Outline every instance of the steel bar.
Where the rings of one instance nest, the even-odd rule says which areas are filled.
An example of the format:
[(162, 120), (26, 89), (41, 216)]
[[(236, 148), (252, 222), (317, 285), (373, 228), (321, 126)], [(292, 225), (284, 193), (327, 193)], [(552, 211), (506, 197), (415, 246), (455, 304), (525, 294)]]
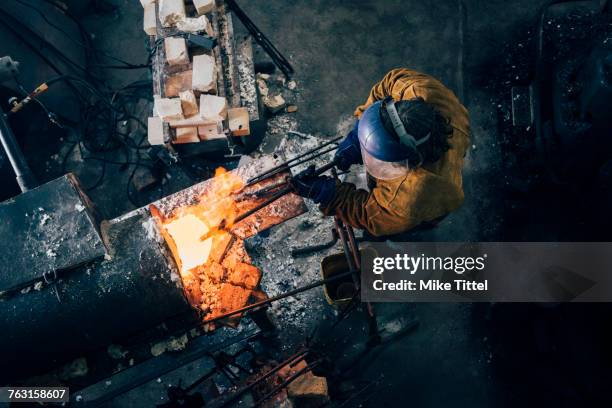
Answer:
[(203, 321), (203, 324), (211, 323), (239, 314), (247, 312), (252, 310), (295, 295), (306, 291), (332, 282), (343, 278), (352, 273), (350, 272), (344, 272), (346, 273), (339, 274), (329, 278), (320, 280), (299, 288), (294, 289), (285, 293), (263, 300), (254, 303), (232, 311), (224, 313), (220, 315)]
[(272, 191), (276, 189), (287, 185), (288, 181), (286, 178), (285, 181), (272, 185), (263, 188), (252, 193), (251, 194), (256, 197), (260, 198), (264, 197)]
[(260, 406), (263, 402), (272, 397), (281, 391), (298, 378), (307, 373), (311, 371), (319, 365), (320, 365), (322, 360), (317, 360), (305, 367), (306, 368), (301, 369), (289, 377), (280, 384), (272, 389), (271, 391), (266, 394), (255, 403), (255, 406)]
[(255, 207), (241, 214), (234, 219), (234, 223), (237, 223), (252, 215), (258, 211), (284, 196), (285, 195), (293, 191), (293, 189), (290, 185), (276, 192), (271, 196), (263, 202)]
[(334, 147), (318, 152), (311, 156), (290, 164), (285, 167), (277, 169), (267, 174), (263, 177), (255, 181), (258, 182), (270, 178), (277, 174), (288, 170), (292, 168), (307, 162), (315, 159), (323, 155), (331, 152), (337, 149), (335, 146)]
[[(353, 271), (352, 276), (356, 292), (359, 292), (361, 283), (359, 274), (361, 271), (360, 254), (357, 242), (355, 238), (354, 231), (352, 227), (343, 223), (339, 217), (335, 216), (334, 219), (336, 227), (340, 239), (351, 271)], [(365, 302), (368, 321), (368, 326), (369, 334), (368, 347), (374, 346), (380, 343), (380, 335), (378, 332), (378, 327), (377, 318), (373, 307), (370, 302)], [(337, 180), (337, 173), (335, 168), (332, 168), (332, 174)]]
[(353, 280), (356, 290), (359, 290), (360, 286), (358, 272), (350, 248), (348, 244), (348, 240), (346, 236), (346, 231), (342, 222), (336, 215), (334, 218), (335, 227), (338, 233), (349, 268), (349, 272)]
[(234, 0), (226, 0), (226, 3), (229, 7), (237, 16), (253, 36), (257, 42), (269, 55), (276, 66), (288, 77), (294, 72), (294, 70), (290, 63), (252, 21)]
[[(236, 224), (241, 221), (257, 212), (266, 207), (287, 194), (292, 192), (293, 190), (292, 186), (288, 186), (275, 193), (269, 198), (255, 207), (239, 215), (233, 220), (233, 224)], [(212, 228), (205, 234), (200, 237), (200, 240), (203, 241), (211, 237), (220, 230), (226, 230), (227, 221), (224, 218), (216, 228)], [(227, 231), (230, 233), (232, 231)]]
[(233, 402), (241, 396), (263, 382), (279, 371), (284, 367), (288, 365), (294, 364), (304, 359), (309, 352), (309, 349), (304, 349), (294, 354), (268, 371), (254, 382), (243, 387), (233, 394), (221, 399), (217, 404), (211, 404), (211, 406), (218, 408), (224, 407)]
[(37, 186), (36, 180), (26, 161), (24, 156), (6, 119), (5, 115), (0, 109), (0, 141), (16, 176), (16, 180), (22, 192), (25, 192), (34, 188)]
[(282, 169), (281, 171), (285, 170), (291, 167), (290, 164), (305, 157), (318, 151), (327, 146), (336, 142), (343, 137), (337, 137), (326, 142), (308, 151), (294, 157), (276, 166), (275, 166), (259, 175), (253, 177), (248, 180), (245, 186), (246, 187), (262, 180), (268, 177), (270, 173)]
[(231, 234), (230, 240), (219, 259), (219, 263), (222, 263), (231, 248), (237, 239), (235, 235)]
[[(345, 224), (339, 217), (335, 216), (334, 219), (335, 225), (345, 253), (349, 267), (353, 271), (359, 273), (360, 271), (359, 249), (355, 239), (354, 232), (351, 226)], [(354, 282), (358, 291), (360, 287), (359, 277), (355, 277)], [(336, 180), (338, 176), (335, 168), (332, 168), (332, 174)]]
[[(287, 187), (283, 188), (255, 207), (237, 216), (233, 221), (233, 225), (234, 225), (245, 219), (271, 204), (282, 197), (294, 191), (292, 186), (288, 185)], [(215, 228), (211, 228), (207, 233), (200, 237), (200, 240), (206, 240), (219, 230), (226, 229), (226, 225), (227, 221), (225, 219)], [(331, 169), (337, 164), (333, 161), (315, 170), (314, 175), (320, 175)]]
[(360, 255), (359, 247), (352, 227), (345, 224), (348, 240), (349, 245), (351, 249), (354, 260), (355, 265), (358, 270), (361, 270)]
[[(352, 274), (354, 283), (358, 292), (361, 284), (359, 275), (360, 269), (359, 249), (355, 239), (353, 228), (345, 224), (335, 216), (338, 228), (344, 229), (338, 233), (343, 245), (349, 266), (356, 271)], [(380, 343), (380, 336), (378, 332), (378, 327), (376, 315), (373, 307), (370, 302), (365, 302), (368, 321), (368, 328), (370, 338), (368, 342), (368, 346), (373, 346)]]
[[(246, 212), (236, 217), (233, 222), (235, 224), (241, 221), (277, 200), (285, 195), (294, 191), (292, 186), (288, 185), (288, 186), (280, 190), (275, 193), (269, 198), (260, 204)], [(337, 162), (333, 161), (329, 163), (314, 171), (313, 175), (320, 175), (331, 169), (335, 167), (336, 163)]]
[(287, 185), (288, 180), (286, 178), (284, 181), (264, 187), (258, 190), (250, 192), (239, 191), (232, 194), (238, 196), (234, 199), (238, 202), (248, 200), (253, 197), (258, 198), (262, 198), (272, 191), (279, 188)]

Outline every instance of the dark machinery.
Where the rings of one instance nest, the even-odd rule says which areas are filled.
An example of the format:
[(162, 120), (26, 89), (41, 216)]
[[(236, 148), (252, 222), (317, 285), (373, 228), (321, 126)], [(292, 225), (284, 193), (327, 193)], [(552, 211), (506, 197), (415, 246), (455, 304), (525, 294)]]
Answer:
[[(201, 323), (199, 314), (187, 301), (171, 256), (166, 250), (148, 208), (141, 208), (110, 221), (100, 221), (93, 206), (74, 176), (67, 175), (0, 204), (0, 216), (12, 222), (0, 224), (0, 235), (9, 238), (0, 252), (0, 331), (6, 334), (0, 340), (0, 361), (18, 368), (1, 374), (13, 379), (42, 372), (80, 354), (94, 350), (179, 317), (186, 322)], [(335, 276), (224, 314), (215, 320), (257, 309), (270, 303), (325, 284), (343, 276)], [(268, 191), (262, 204), (238, 217), (237, 222), (270, 205), (292, 190), (287, 186)], [(318, 171), (322, 172), (334, 166), (330, 163)], [(285, 170), (299, 159), (282, 165)], [(45, 339), (45, 348), (39, 347), (41, 337)], [(316, 150), (308, 155), (317, 155)]]
[(67, 175), (0, 204), (1, 218), (12, 222), (1, 222), (0, 233), (6, 240), (0, 252), (0, 330), (4, 333), (0, 341), (0, 361), (14, 370), (1, 372), (2, 381), (42, 372), (79, 354), (105, 346), (116, 340), (142, 331), (182, 314), (191, 314), (194, 319), (198, 316), (184, 297), (179, 277), (175, 274), (154, 235), (147, 234), (147, 222), (153, 222), (145, 211), (138, 210), (117, 219), (100, 224), (88, 199), (73, 176)]
[[(537, 30), (535, 73), (533, 84), (533, 122), (539, 147), (552, 162), (552, 169), (560, 180), (571, 178), (571, 174), (578, 175), (594, 166), (600, 166), (612, 153), (612, 144), (607, 136), (612, 132), (612, 121), (607, 113), (612, 102), (612, 45), (609, 40), (599, 41), (607, 35), (605, 29), (597, 28), (604, 25), (611, 15), (607, 8), (607, 1), (591, 2), (578, 2), (554, 0), (546, 3), (541, 10)], [(587, 30), (588, 34), (572, 36), (564, 33), (550, 32), (551, 20), (564, 21), (563, 25), (576, 26), (574, 31)]]

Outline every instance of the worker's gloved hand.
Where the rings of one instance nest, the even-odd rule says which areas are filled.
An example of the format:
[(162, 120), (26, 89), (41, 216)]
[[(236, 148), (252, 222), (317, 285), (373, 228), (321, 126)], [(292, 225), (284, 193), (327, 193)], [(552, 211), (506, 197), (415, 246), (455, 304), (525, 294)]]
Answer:
[(339, 145), (334, 157), (337, 164), (336, 167), (342, 171), (348, 171), (352, 164), (363, 164), (362, 159), (359, 141), (358, 138), (358, 129), (359, 121), (357, 120), (353, 129)]
[(297, 194), (303, 197), (311, 199), (316, 203), (326, 205), (334, 198), (336, 190), (336, 183), (331, 177), (325, 176), (319, 176), (315, 175), (315, 166), (311, 166), (291, 179), (291, 183)]

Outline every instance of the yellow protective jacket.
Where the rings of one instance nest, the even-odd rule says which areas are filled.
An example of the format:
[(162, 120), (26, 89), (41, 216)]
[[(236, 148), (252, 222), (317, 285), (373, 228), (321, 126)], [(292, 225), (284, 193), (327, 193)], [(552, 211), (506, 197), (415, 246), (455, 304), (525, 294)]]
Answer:
[(394, 69), (372, 88), (366, 103), (356, 108), (355, 115), (358, 119), (369, 105), (390, 95), (396, 101), (421, 97), (445, 117), (449, 119), (454, 131), (449, 140), (451, 147), (438, 162), (426, 164), (397, 179), (387, 180), (374, 179), (375, 185), (370, 192), (356, 188), (352, 183), (338, 183), (335, 198), (328, 204), (320, 208), (325, 215), (335, 215), (351, 226), (366, 230), (376, 236), (392, 235), (407, 231), (422, 223), (435, 220), (446, 215), (459, 207), (464, 199), (462, 183), (462, 171), (465, 155), (468, 148), (470, 131), (468, 113), (455, 95), (439, 81), (427, 75), (408, 69)]

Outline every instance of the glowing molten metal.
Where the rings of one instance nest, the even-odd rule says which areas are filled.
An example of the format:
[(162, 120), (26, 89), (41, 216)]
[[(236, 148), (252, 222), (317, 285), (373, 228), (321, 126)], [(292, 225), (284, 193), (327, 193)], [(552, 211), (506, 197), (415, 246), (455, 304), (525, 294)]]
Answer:
[(244, 181), (235, 173), (219, 168), (209, 187), (197, 198), (197, 203), (180, 207), (170, 217), (165, 218), (155, 206), (150, 207), (152, 213), (156, 218), (162, 234), (171, 252), (180, 272), (186, 296), (193, 306), (201, 310), (205, 319), (239, 308), (247, 304), (251, 296), (260, 297), (262, 293), (257, 290), (261, 276), (261, 270), (250, 264), (251, 260), (244, 249), (243, 240), (228, 232), (233, 225), (233, 221), (240, 213), (234, 194), (244, 186)]

